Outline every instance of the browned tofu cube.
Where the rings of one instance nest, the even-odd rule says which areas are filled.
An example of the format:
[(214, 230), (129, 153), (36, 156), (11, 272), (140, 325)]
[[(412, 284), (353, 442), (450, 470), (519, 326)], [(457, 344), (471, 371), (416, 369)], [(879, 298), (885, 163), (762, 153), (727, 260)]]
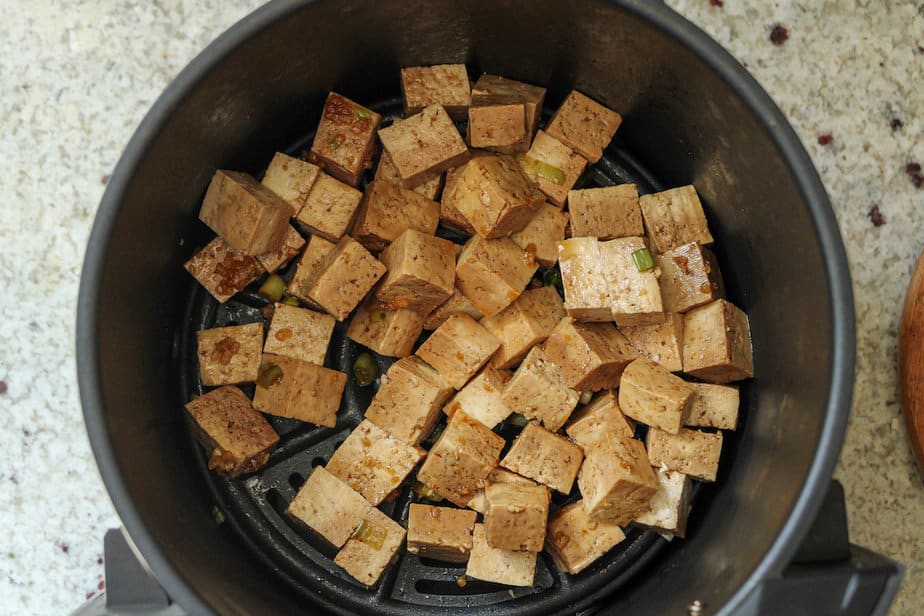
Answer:
[(407, 537), (407, 549), (409, 553), (438, 560), (456, 563), (467, 563), (472, 547), (472, 537), (477, 515), (475, 511), (412, 503), (409, 510)]
[(465, 507), (478, 489), (483, 487), (485, 479), (497, 465), (501, 451), (505, 443), (504, 439), (477, 421), (467, 416), (462, 410), (454, 412), (445, 429), (434, 444), (418, 472), (418, 479), (442, 497), (461, 507)]
[(503, 467), (547, 486), (563, 494), (569, 494), (584, 459), (583, 451), (580, 446), (531, 422), (524, 427), (501, 462)]
[(431, 66), (406, 67), (401, 69), (401, 82), (405, 105), (405, 115), (412, 115), (431, 105), (442, 105), (450, 116), (456, 119), (464, 119), (467, 107), (471, 104), (470, 84), (465, 64), (443, 64)]
[(431, 105), (403, 121), (381, 129), (378, 133), (384, 148), (401, 177), (404, 188), (412, 189), (439, 176), (445, 171), (459, 165), (468, 160), (470, 154), (456, 127), (443, 107), (439, 105)]
[(683, 367), (686, 373), (706, 381), (717, 383), (726, 383), (752, 377), (754, 372), (750, 333), (747, 315), (732, 304), (724, 300), (717, 300), (693, 310), (685, 314), (684, 327)]
[(301, 252), (306, 243), (306, 241), (296, 229), (290, 225), (285, 234), (282, 247), (278, 250), (260, 255), (256, 257), (263, 269), (270, 273), (273, 273), (282, 268), (292, 259)]
[(303, 205), (296, 217), (296, 221), (303, 230), (331, 241), (337, 241), (347, 233), (359, 207), (363, 195), (361, 191), (324, 173), (319, 173)]
[(740, 402), (739, 390), (733, 386), (727, 386), (704, 383), (691, 383), (696, 392), (686, 423), (687, 426), (702, 427), (709, 427), (730, 430), (735, 430), (737, 426)]
[(378, 505), (401, 484), (425, 455), (425, 451), (419, 447), (410, 445), (399, 439), (395, 438), (368, 420), (364, 420), (351, 432), (343, 443), (337, 448), (327, 464), (326, 469), (359, 493), (373, 505)]
[[(402, 184), (401, 177), (394, 165), (384, 152), (380, 159), (373, 179), (392, 183), (401, 186)], [(436, 200), (442, 186), (442, 176), (438, 176), (414, 188), (412, 191), (431, 200)]]
[(443, 410), (450, 418), (456, 410), (461, 409), (470, 417), (480, 422), (491, 429), (510, 415), (511, 410), (507, 407), (502, 398), (502, 392), (511, 375), (508, 371), (487, 367), (466, 384), (446, 405)]
[(233, 478), (242, 474), (254, 472), (265, 464), (272, 450), (278, 442), (279, 438), (267, 421), (253, 407), (247, 396), (238, 387), (226, 386), (212, 391), (189, 402), (184, 406), (192, 422), (197, 439), (205, 449), (209, 459), (208, 468)]
[(570, 191), (568, 198), (569, 210), (572, 233), (573, 237), (594, 236), (601, 240), (644, 235), (644, 229), (636, 184), (624, 184), (614, 186), (583, 189)]
[(621, 123), (622, 119), (620, 115), (579, 92), (573, 90), (552, 117), (547, 128), (548, 132), (592, 163), (596, 162), (602, 157), (602, 153), (614, 136)]
[(531, 349), (516, 371), (503, 392), (502, 398), (509, 408), (541, 423), (550, 430), (556, 431), (562, 427), (571, 414), (580, 398), (580, 393), (568, 387), (561, 366), (550, 360), (540, 345)]
[(481, 97), (478, 105), (468, 108), (468, 142), (471, 147), (482, 148), (506, 154), (524, 152), (528, 149), (531, 133), (526, 120), (527, 116), (526, 105), (521, 102), (504, 97)]
[(302, 286), (302, 291), (308, 300), (319, 306), (339, 321), (343, 321), (386, 272), (386, 265), (379, 261), (360, 244), (348, 236), (344, 236), (313, 270), (311, 276)]
[(461, 313), (466, 314), (477, 320), (483, 317), (482, 312), (455, 287), (452, 296), (433, 310), (426, 318), (424, 322), (423, 329), (428, 330), (434, 330), (444, 323), (450, 316)]
[(223, 170), (217, 170), (213, 176), (200, 209), (199, 218), (237, 251), (251, 257), (280, 249), (289, 226), (288, 222), (293, 209), (286, 201), (245, 173)]
[(331, 92), (327, 96), (321, 118), (311, 149), (310, 161), (318, 164), (330, 175), (352, 186), (356, 186), (365, 170), (371, 168), (371, 161), (376, 148), (375, 136), (382, 119), (381, 115), (350, 100), (337, 93)]
[(286, 356), (264, 353), (254, 397), (254, 407), (268, 414), (295, 419), (327, 427), (334, 427), (347, 375), (341, 372), (325, 368), (316, 364)]
[(420, 347), (416, 354), (433, 367), (456, 389), (460, 389), (487, 361), (500, 345), (500, 341), (495, 336), (467, 314), (456, 314), (451, 316), (438, 328), (430, 336)]
[(320, 365), (324, 363), (335, 322), (332, 316), (310, 310), (277, 303), (272, 318), (263, 349), (264, 353), (283, 355)]
[(491, 547), (504, 549), (537, 552), (542, 550), (545, 540), (550, 498), (548, 488), (542, 485), (524, 485), (512, 483), (488, 484), (485, 489), (485, 503), (484, 526), (486, 540)]
[(381, 251), (407, 229), (412, 229), (433, 236), (439, 223), (440, 213), (439, 204), (415, 192), (385, 181), (374, 181), (367, 187), (358, 216), (353, 229), (353, 236), (369, 250), (375, 252)]
[(651, 429), (647, 433), (646, 443), (651, 464), (655, 466), (663, 466), (670, 470), (680, 472), (700, 481), (707, 482), (715, 482), (720, 458), (723, 438), (721, 432), (709, 433), (696, 430), (682, 429), (678, 434), (671, 434), (661, 430)]
[(453, 389), (436, 371), (420, 359), (414, 356), (398, 359), (381, 378), (382, 382), (365, 413), (365, 417), (394, 436), (412, 445), (416, 445), (431, 432), (439, 416), (442, 406), (452, 393)]
[(542, 203), (532, 218), (523, 229), (511, 235), (510, 239), (527, 253), (533, 255), (536, 261), (547, 268), (554, 265), (558, 258), (558, 243), (564, 239), (565, 231), (568, 221), (568, 215), (549, 203)]
[(383, 306), (390, 309), (406, 308), (425, 315), (451, 297), (454, 291), (454, 280), (455, 246), (450, 241), (420, 232), (414, 229), (406, 229), (379, 256), (387, 268), (387, 274), (376, 291), (376, 297)]
[(654, 494), (649, 502), (649, 510), (642, 513), (635, 519), (634, 524), (684, 538), (688, 516), (691, 509), (692, 487), (692, 482), (685, 474), (674, 471), (657, 469), (656, 474), (659, 486), (658, 491)]
[[(496, 467), (488, 476), (485, 482), (486, 485), (504, 483), (512, 483), (524, 485), (536, 485), (536, 482), (509, 471), (500, 467)], [(479, 489), (475, 493), (470, 501), (468, 502), (467, 507), (482, 514), (486, 512), (486, 507), (484, 489)]]
[(291, 157), (280, 152), (275, 154), (267, 169), (261, 182), (266, 187), (286, 201), (292, 207), (291, 216), (295, 216), (302, 208), (320, 171), (318, 166), (300, 159)]
[(642, 325), (620, 328), (632, 346), (644, 356), (660, 364), (670, 372), (680, 372), (682, 368), (683, 326), (684, 318), (682, 314), (674, 313), (667, 313), (664, 322), (650, 325)]
[(373, 587), (388, 567), (397, 559), (406, 535), (404, 528), (379, 510), (373, 507), (368, 512), (355, 531), (335, 557), (334, 562), (354, 578), (368, 587)]
[(412, 354), (414, 345), (423, 330), (423, 316), (409, 309), (387, 310), (370, 296), (358, 309), (351, 320), (347, 332), (347, 337), (365, 346), (382, 355), (393, 357), (405, 357)]
[(551, 202), (560, 207), (565, 205), (569, 193), (583, 172), (587, 161), (554, 137), (539, 129), (527, 153), (518, 158), (521, 168), (538, 186)]
[[(454, 199), (455, 186), (460, 175), (467, 165), (462, 166), (451, 169), (446, 172), (445, 184), (440, 203), (440, 216), (443, 226), (472, 236), (477, 232), (465, 216), (457, 209)], [(481, 150), (472, 150), (471, 158), (476, 158), (480, 156), (492, 156), (492, 154)]]
[(612, 390), (600, 393), (587, 405), (581, 408), (573, 414), (565, 429), (568, 436), (586, 451), (601, 438), (610, 438), (614, 436), (626, 438), (631, 438), (634, 434), (634, 422), (625, 416), (618, 404), (616, 395)]
[(639, 358), (634, 361), (624, 370), (620, 384), (618, 401), (624, 414), (644, 424), (676, 434), (686, 422), (696, 393), (692, 385), (672, 374), (660, 365), (646, 358)]
[(490, 361), (491, 365), (500, 368), (509, 368), (519, 363), (532, 347), (546, 339), (556, 324), (566, 315), (561, 298), (553, 287), (541, 287), (536, 289), (524, 291), (514, 302), (494, 317), (485, 317), (480, 323), (500, 340), (501, 345)]
[(237, 251), (217, 236), (187, 261), (184, 267), (219, 303), (223, 303), (229, 299), (263, 274), (263, 269), (257, 259)]
[(621, 528), (617, 524), (592, 518), (586, 513), (582, 500), (562, 507), (554, 514), (548, 525), (546, 546), (558, 569), (571, 574), (578, 574), (626, 538)]
[(472, 87), (472, 103), (476, 105), (482, 101), (502, 97), (522, 102), (526, 107), (526, 121), (529, 128), (529, 139), (535, 134), (540, 117), (546, 91), (544, 88), (494, 75), (485, 74), (480, 77)]
[(613, 320), (607, 277), (607, 273), (603, 266), (600, 250), (600, 244), (595, 237), (573, 237), (559, 242), (559, 261), (565, 297), (564, 305), (569, 315), (577, 320), (585, 322), (608, 322)]
[(599, 246), (600, 254), (606, 276), (613, 319), (621, 327), (650, 324), (663, 322), (664, 318), (663, 306), (658, 279), (658, 271), (656, 267), (640, 272), (634, 254), (647, 249), (644, 239), (639, 237), (629, 237), (600, 242)]
[(623, 526), (627, 524), (648, 508), (648, 503), (659, 487), (643, 444), (639, 441), (622, 437), (614, 437), (607, 439), (601, 439), (585, 452), (586, 457), (578, 475), (578, 484), (583, 500), (584, 509), (591, 517)]
[(640, 196), (640, 203), (645, 225), (654, 250), (660, 254), (688, 243), (697, 242), (708, 245), (713, 242), (701, 203), (695, 188), (691, 184), (657, 193)]
[(263, 325), (258, 322), (244, 325), (213, 328), (196, 332), (197, 342), (197, 350), (200, 377), (203, 385), (208, 386), (225, 385), (254, 382), (258, 375), (261, 358), (261, 349), (263, 342)]
[(604, 389), (613, 389), (619, 386), (620, 378), (627, 365), (638, 357), (638, 353), (614, 325), (607, 323), (578, 323), (566, 315), (554, 328), (543, 345), (543, 349), (550, 360), (559, 366), (568, 386), (576, 390), (587, 391), (596, 391)]
[(342, 547), (348, 540), (369, 512), (374, 509), (362, 496), (321, 466), (317, 466), (297, 493), (289, 505), (287, 513), (311, 529), (336, 548)]
[(537, 556), (537, 552), (507, 550), (500, 548), (493, 548), (487, 542), (483, 524), (476, 524), (473, 533), (473, 546), (469, 557), (465, 575), (469, 578), (513, 586), (532, 586), (534, 580)]
[(664, 309), (669, 312), (686, 312), (691, 309), (721, 297), (723, 293), (722, 277), (714, 255), (697, 241), (678, 247), (655, 257), (655, 262), (661, 273), (659, 280)]
[(292, 278), (287, 286), (287, 292), (303, 302), (311, 306), (318, 305), (307, 296), (310, 289), (309, 283), (315, 275), (316, 268), (323, 263), (326, 257), (333, 252), (336, 244), (317, 236), (311, 236), (296, 267)]
[(534, 260), (514, 243), (508, 239), (487, 239), (477, 234), (469, 239), (458, 259), (456, 266), (456, 286), (483, 314), (490, 317), (495, 315), (512, 303), (522, 292), (538, 267)]

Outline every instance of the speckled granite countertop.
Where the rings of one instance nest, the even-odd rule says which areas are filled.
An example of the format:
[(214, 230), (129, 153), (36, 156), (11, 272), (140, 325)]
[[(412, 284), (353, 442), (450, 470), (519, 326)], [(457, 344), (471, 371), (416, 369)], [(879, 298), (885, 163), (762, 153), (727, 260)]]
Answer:
[[(0, 43), (0, 157), (8, 171), (0, 176), (0, 264), (0, 315), (0, 409), (5, 425), (0, 436), (0, 529), (7, 538), (0, 552), (0, 613), (58, 614), (68, 612), (102, 587), (101, 545), (105, 528), (119, 525), (90, 455), (79, 408), (73, 352), (75, 300), (84, 245), (108, 174), (143, 115), (172, 77), (213, 38), (262, 2), (255, 0), (83, 0), (34, 0), (27, 3), (7, 3)], [(915, 614), (924, 603), (924, 486), (915, 472), (900, 413), (895, 373), (896, 331), (903, 297), (914, 259), (924, 244), (924, 191), (906, 166), (924, 157), (924, 6), (916, 0), (671, 0), (667, 3), (707, 31), (744, 63), (782, 108), (807, 147), (830, 194), (844, 235), (854, 279), (858, 325), (858, 373), (850, 429), (837, 474), (846, 487), (852, 540), (904, 562), (909, 570), (893, 614)]]

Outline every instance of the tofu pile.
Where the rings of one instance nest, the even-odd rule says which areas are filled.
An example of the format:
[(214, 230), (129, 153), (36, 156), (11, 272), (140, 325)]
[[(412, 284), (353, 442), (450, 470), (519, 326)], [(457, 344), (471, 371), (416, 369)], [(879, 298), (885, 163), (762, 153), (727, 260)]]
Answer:
[[(693, 185), (640, 196), (635, 184), (575, 189), (586, 168), (599, 160), (621, 123), (620, 115), (577, 91), (569, 93), (544, 128), (539, 127), (546, 89), (488, 74), (471, 85), (463, 64), (401, 69), (406, 116), (382, 127), (382, 115), (336, 93), (328, 94), (308, 159), (276, 153), (261, 180), (236, 171), (217, 170), (202, 204), (199, 218), (218, 235), (186, 263), (186, 269), (221, 303), (267, 274), (283, 271), (290, 301), (276, 304), (268, 321), (199, 331), (198, 354), (202, 385), (212, 389), (185, 406), (213, 470), (233, 478), (260, 469), (279, 440), (264, 413), (334, 428), (347, 375), (324, 366), (335, 323), (346, 322), (346, 336), (379, 355), (394, 357), (361, 421), (323, 466), (315, 467), (288, 507), (289, 516), (336, 550), (335, 563), (361, 583), (372, 588), (401, 551), (465, 566), (469, 578), (515, 586), (532, 586), (539, 552), (546, 550), (561, 570), (576, 575), (621, 542), (629, 524), (684, 537), (693, 482), (716, 481), (724, 434), (738, 423), (739, 390), (729, 383), (754, 376), (748, 319), (744, 313), (726, 300), (704, 211)], [(417, 493), (406, 520), (396, 521), (377, 508), (412, 481)], [(435, 235), (440, 227), (468, 236), (461, 246)], [(501, 426), (523, 426), (511, 443), (498, 434)], [(541, 280), (558, 269), (563, 292)], [(380, 150), (373, 178), (360, 184)], [(239, 386), (255, 382), (252, 400)], [(467, 119), (464, 139), (455, 122)]]

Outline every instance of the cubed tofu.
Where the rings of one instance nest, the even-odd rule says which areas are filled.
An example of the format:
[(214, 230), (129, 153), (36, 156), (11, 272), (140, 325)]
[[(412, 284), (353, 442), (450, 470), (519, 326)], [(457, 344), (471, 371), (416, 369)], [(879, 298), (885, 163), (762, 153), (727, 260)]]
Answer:
[(497, 315), (483, 318), (481, 324), (500, 340), (501, 345), (490, 361), (490, 365), (500, 368), (509, 368), (519, 363), (532, 347), (545, 340), (554, 327), (566, 314), (561, 297), (553, 287), (541, 287), (536, 289), (526, 290), (511, 304)]
[(667, 371), (663, 366), (643, 357), (635, 360), (624, 370), (620, 384), (618, 402), (624, 414), (646, 425), (676, 434), (686, 422), (695, 396), (695, 391), (692, 385)]
[(440, 415), (440, 410), (453, 391), (452, 387), (432, 368), (416, 356), (398, 359), (381, 378), (381, 384), (365, 413), (365, 417), (394, 436), (412, 445), (416, 445), (431, 432)]
[(372, 167), (371, 161), (376, 149), (375, 136), (383, 116), (337, 93), (330, 92), (325, 102), (320, 122), (312, 144), (310, 161), (318, 164), (330, 175), (352, 186), (357, 185), (365, 170)]
[(271, 161), (261, 182), (266, 187), (286, 201), (292, 207), (291, 216), (295, 216), (303, 207), (320, 171), (318, 166), (303, 160), (278, 152)]
[(691, 184), (657, 193), (640, 196), (640, 204), (646, 229), (654, 250), (662, 254), (670, 250), (691, 242), (699, 242), (707, 245), (713, 242), (701, 203), (695, 188)]
[(623, 526), (627, 524), (648, 508), (649, 501), (658, 489), (658, 483), (643, 445), (640, 441), (622, 437), (601, 439), (587, 450), (585, 459), (578, 475), (578, 484), (583, 500), (584, 509), (591, 517)]
[(327, 464), (326, 469), (359, 493), (373, 505), (378, 505), (404, 481), (426, 453), (419, 447), (410, 445), (392, 436), (368, 420), (364, 420), (353, 430), (334, 452)]
[(292, 259), (301, 252), (307, 242), (296, 229), (290, 225), (285, 234), (282, 247), (278, 250), (262, 254), (256, 257), (262, 268), (268, 272), (273, 273), (284, 267)]
[(370, 508), (354, 534), (350, 537), (335, 557), (334, 562), (354, 578), (371, 589), (378, 581), (384, 572), (397, 558), (407, 533), (403, 527), (376, 508)]
[(387, 267), (387, 273), (376, 291), (376, 297), (383, 306), (390, 309), (406, 308), (425, 315), (451, 297), (454, 291), (455, 271), (455, 245), (450, 241), (412, 229), (405, 229), (380, 255), (381, 262)]
[(522, 102), (526, 107), (526, 121), (529, 128), (529, 139), (535, 134), (540, 117), (546, 92), (544, 88), (494, 75), (486, 74), (480, 77), (472, 87), (472, 104), (476, 105), (485, 100), (489, 100), (499, 97), (503, 97)]
[(664, 322), (650, 325), (641, 325), (621, 328), (623, 335), (628, 339), (629, 343), (643, 355), (658, 363), (670, 372), (678, 372), (682, 371), (683, 326), (684, 318), (682, 314), (674, 313), (667, 313)]
[(704, 383), (691, 383), (696, 392), (686, 423), (687, 426), (702, 427), (709, 427), (728, 430), (733, 430), (737, 429), (740, 401), (739, 389), (733, 386), (727, 386)]
[(438, 328), (430, 336), (415, 353), (438, 371), (445, 380), (456, 389), (461, 389), (468, 381), (488, 360), (500, 346), (500, 341), (489, 331), (467, 314), (456, 314), (451, 316)]
[(549, 359), (560, 367), (566, 383), (570, 388), (581, 391), (597, 391), (605, 389), (613, 389), (619, 386), (620, 378), (627, 365), (638, 357), (638, 353), (614, 325), (607, 323), (582, 323), (573, 321), (571, 317), (564, 316), (550, 333), (548, 338), (543, 344), (543, 349)]
[(209, 392), (187, 403), (185, 407), (193, 426), (197, 439), (207, 451), (209, 469), (233, 478), (242, 474), (254, 472), (265, 464), (272, 450), (280, 438), (261, 414), (254, 409), (248, 397), (235, 386), (225, 386)]
[(486, 367), (483, 371), (469, 381), (446, 405), (443, 410), (449, 416), (459, 409), (463, 410), (466, 414), (491, 429), (509, 416), (511, 411), (503, 401), (502, 394), (506, 383), (512, 375), (507, 371)]
[(465, 573), (466, 577), (491, 582), (513, 586), (532, 586), (534, 580), (537, 557), (537, 552), (507, 550), (500, 548), (493, 548), (487, 542), (483, 524), (476, 524), (473, 533), (473, 545)]
[(685, 536), (687, 519), (691, 509), (692, 487), (692, 481), (685, 475), (679, 472), (661, 469), (655, 469), (659, 487), (649, 502), (649, 510), (638, 515), (634, 522), (638, 525), (681, 537)]
[(665, 311), (683, 313), (721, 297), (723, 293), (722, 277), (714, 255), (697, 241), (675, 248), (655, 257), (655, 262), (661, 273), (659, 281)]
[(428, 330), (434, 330), (444, 323), (450, 316), (461, 313), (466, 314), (477, 320), (483, 317), (482, 312), (455, 287), (452, 296), (433, 310), (426, 318), (424, 322), (423, 329)]
[(366, 189), (358, 216), (353, 227), (353, 237), (372, 252), (380, 252), (407, 229), (412, 229), (433, 236), (439, 223), (440, 213), (439, 204), (415, 192), (386, 181), (374, 181)]
[(378, 131), (379, 137), (387, 154), (401, 177), (404, 188), (412, 189), (439, 176), (445, 171), (464, 163), (470, 155), (467, 147), (451, 119), (441, 105), (431, 105), (401, 122), (393, 124)]
[(282, 247), (292, 209), (288, 203), (248, 174), (218, 169), (211, 180), (200, 210), (199, 218), (234, 249), (248, 256), (254, 256), (275, 251)]
[(663, 466), (670, 470), (682, 473), (703, 482), (713, 482), (716, 478), (722, 447), (723, 437), (721, 432), (709, 433), (697, 430), (683, 429), (677, 434), (671, 434), (661, 430), (652, 429), (647, 432), (646, 443), (651, 464), (657, 467)]
[(594, 236), (601, 240), (644, 235), (644, 229), (636, 184), (623, 184), (614, 186), (590, 188), (570, 191), (568, 199), (572, 235), (576, 237)]
[(589, 517), (582, 502), (578, 501), (563, 507), (554, 514), (548, 524), (546, 547), (558, 569), (573, 575), (579, 573), (624, 540), (625, 536), (619, 525)]
[[(388, 156), (384, 152), (380, 159), (373, 180), (389, 182), (401, 186), (402, 184), (400, 175)], [(443, 179), (441, 175), (414, 188), (412, 191), (431, 200), (436, 200), (442, 186)]]
[(726, 383), (752, 377), (754, 372), (750, 332), (747, 315), (727, 300), (717, 300), (686, 313), (684, 323), (683, 369), (686, 373), (706, 381), (717, 383)]
[(196, 331), (200, 379), (203, 385), (208, 386), (226, 385), (252, 382), (256, 380), (259, 370), (263, 340), (263, 323), (251, 323), (245, 325), (222, 327)]
[(560, 207), (566, 204), (569, 193), (585, 169), (587, 161), (554, 137), (540, 129), (526, 154), (518, 159), (523, 170), (538, 186), (551, 202)]
[(344, 236), (313, 270), (311, 276), (302, 286), (302, 292), (308, 300), (319, 306), (339, 321), (343, 321), (386, 272), (386, 266), (350, 236)]
[(257, 259), (237, 251), (219, 237), (216, 237), (187, 261), (183, 266), (219, 303), (223, 303), (262, 275), (264, 271)]
[(336, 548), (342, 547), (348, 540), (373, 507), (357, 492), (321, 466), (317, 466), (289, 504), (287, 513), (311, 529)]
[(475, 235), (467, 241), (456, 263), (456, 286), (483, 314), (490, 317), (497, 314), (513, 302), (522, 293), (538, 266), (530, 256), (509, 239), (487, 239), (480, 235)]
[(345, 373), (325, 368), (313, 363), (281, 355), (264, 353), (254, 397), (254, 407), (268, 414), (295, 419), (327, 427), (334, 427), (346, 379)]
[(424, 319), (419, 313), (407, 309), (387, 310), (371, 296), (358, 309), (351, 320), (347, 330), (347, 337), (381, 355), (393, 357), (405, 357), (412, 354), (414, 345), (422, 332)]
[(506, 386), (501, 397), (509, 408), (541, 423), (550, 430), (556, 431), (562, 427), (571, 414), (580, 398), (580, 393), (567, 386), (561, 367), (550, 359), (539, 345), (530, 350)]
[(584, 454), (582, 448), (569, 440), (543, 428), (534, 422), (529, 422), (522, 430), (501, 462), (503, 467), (547, 486), (563, 494), (569, 494), (584, 459)]
[[(441, 223), (444, 227), (469, 235), (473, 235), (477, 232), (470, 222), (458, 209), (455, 204), (454, 197), (455, 188), (458, 178), (462, 171), (467, 165), (463, 165), (447, 171), (445, 177), (445, 183), (440, 202), (440, 217)], [(472, 158), (475, 158), (478, 151), (473, 151)]]
[(432, 559), (456, 563), (467, 563), (472, 547), (472, 537), (477, 515), (475, 511), (415, 503), (411, 503), (409, 512), (407, 535), (407, 549), (409, 553)]
[(568, 221), (568, 215), (549, 203), (542, 203), (534, 215), (523, 229), (511, 235), (510, 239), (527, 253), (533, 255), (536, 261), (547, 268), (554, 265), (558, 258), (558, 243), (565, 238), (565, 231)]
[(277, 302), (263, 349), (264, 353), (283, 355), (320, 365), (324, 363), (335, 322), (334, 318), (329, 315)]
[(433, 446), (417, 474), (418, 479), (442, 497), (461, 507), (465, 507), (479, 489), (484, 487), (484, 483), (489, 474), (497, 465), (501, 451), (505, 443), (504, 439), (477, 421), (467, 416), (462, 410), (454, 412), (446, 427)]
[(507, 154), (528, 150), (531, 133), (526, 120), (527, 116), (526, 105), (509, 97), (487, 96), (480, 98), (478, 105), (469, 107), (468, 112), (468, 128), (467, 139), (470, 147), (481, 148)]
[(485, 488), (485, 502), (484, 527), (486, 540), (491, 547), (504, 549), (537, 552), (542, 550), (545, 540), (550, 498), (549, 489), (543, 485), (530, 486), (511, 483), (488, 484)]
[(606, 276), (613, 318), (620, 327), (651, 324), (663, 322), (665, 317), (658, 279), (658, 271), (656, 267), (640, 272), (633, 255), (647, 248), (642, 237), (629, 237), (600, 242), (599, 246), (600, 254)]
[[(505, 483), (511, 483), (530, 486), (536, 485), (536, 482), (497, 466), (488, 476), (486, 480), (485, 485)], [(484, 489), (478, 489), (466, 506), (479, 513), (484, 514), (486, 510), (485, 496)]]
[(547, 128), (548, 132), (592, 163), (596, 162), (602, 157), (602, 153), (614, 136), (622, 121), (619, 114), (600, 104), (576, 90), (572, 90), (551, 119)]
[(564, 305), (569, 315), (577, 320), (585, 322), (606, 322), (613, 321), (613, 313), (611, 307), (606, 273), (601, 259), (600, 244), (595, 237), (573, 237), (558, 243), (558, 256), (565, 297)]
[(614, 436), (624, 438), (631, 438), (634, 434), (635, 426), (633, 421), (625, 416), (619, 406), (615, 392), (607, 391), (599, 394), (587, 405), (581, 408), (573, 414), (565, 429), (568, 436), (585, 450), (589, 448), (602, 438), (610, 438)]
[(307, 296), (310, 289), (309, 283), (315, 275), (316, 268), (323, 263), (328, 255), (332, 252), (337, 245), (318, 236), (311, 236), (295, 268), (295, 272), (287, 286), (287, 293), (311, 306), (318, 305)]
[(407, 67), (401, 69), (401, 83), (405, 106), (405, 115), (412, 115), (431, 105), (442, 105), (450, 116), (455, 119), (464, 119), (467, 109), (471, 103), (470, 84), (465, 64), (442, 64), (442, 65)]
[(317, 177), (302, 207), (294, 219), (304, 231), (335, 242), (344, 236), (349, 230), (364, 194), (357, 189), (327, 174), (322, 172)]

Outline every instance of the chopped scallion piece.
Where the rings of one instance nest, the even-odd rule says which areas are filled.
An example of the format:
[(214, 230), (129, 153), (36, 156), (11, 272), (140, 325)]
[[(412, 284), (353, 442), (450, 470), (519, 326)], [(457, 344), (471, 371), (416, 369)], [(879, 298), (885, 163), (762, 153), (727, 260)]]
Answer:
[(558, 269), (553, 267), (545, 270), (542, 275), (544, 286), (556, 288), (560, 293), (563, 293), (563, 284), (561, 274)]
[(633, 252), (632, 257), (639, 272), (644, 272), (654, 268), (654, 260), (649, 249), (647, 248), (643, 248)]
[(378, 375), (378, 366), (373, 357), (370, 353), (362, 352), (354, 362), (353, 371), (356, 382), (360, 387), (365, 387), (373, 383)]
[(368, 545), (374, 549), (379, 550), (382, 548), (387, 534), (386, 530), (381, 526), (373, 523), (366, 519), (364, 519), (353, 533), (352, 537)]
[(589, 404), (592, 398), (593, 392), (591, 391), (582, 391), (579, 401), (580, 405), (585, 405)]
[(415, 481), (413, 485), (413, 490), (422, 498), (434, 502), (439, 502), (443, 500), (442, 497), (431, 488), (425, 484), (419, 481)]
[(223, 513), (217, 506), (213, 506), (211, 513), (214, 521), (215, 521), (216, 525), (222, 525), (225, 521), (225, 517)]
[(529, 422), (528, 418), (523, 415), (519, 413), (512, 413), (507, 420), (513, 425), (517, 427), (522, 427), (526, 426)]
[(298, 299), (292, 296), (288, 296), (283, 299), (282, 303), (289, 306), (298, 307), (301, 305)]
[(261, 286), (258, 291), (259, 295), (272, 302), (277, 302), (281, 299), (286, 288), (286, 283), (284, 279), (277, 274), (271, 274)]
[(547, 180), (555, 184), (562, 185), (565, 183), (566, 179), (565, 173), (560, 169), (542, 161), (533, 158), (519, 153), (516, 158), (521, 167), (526, 174), (532, 176), (537, 176)]
[(264, 388), (269, 388), (279, 383), (284, 376), (284, 372), (277, 364), (271, 363), (264, 363), (260, 365), (257, 381), (257, 385)]
[(371, 118), (371, 113), (367, 110), (363, 108), (358, 106), (353, 106), (353, 113), (356, 118), (361, 120), (365, 120)]
[(332, 139), (329, 145), (334, 150), (335, 150), (339, 148), (341, 144), (340, 140), (336, 139)]

